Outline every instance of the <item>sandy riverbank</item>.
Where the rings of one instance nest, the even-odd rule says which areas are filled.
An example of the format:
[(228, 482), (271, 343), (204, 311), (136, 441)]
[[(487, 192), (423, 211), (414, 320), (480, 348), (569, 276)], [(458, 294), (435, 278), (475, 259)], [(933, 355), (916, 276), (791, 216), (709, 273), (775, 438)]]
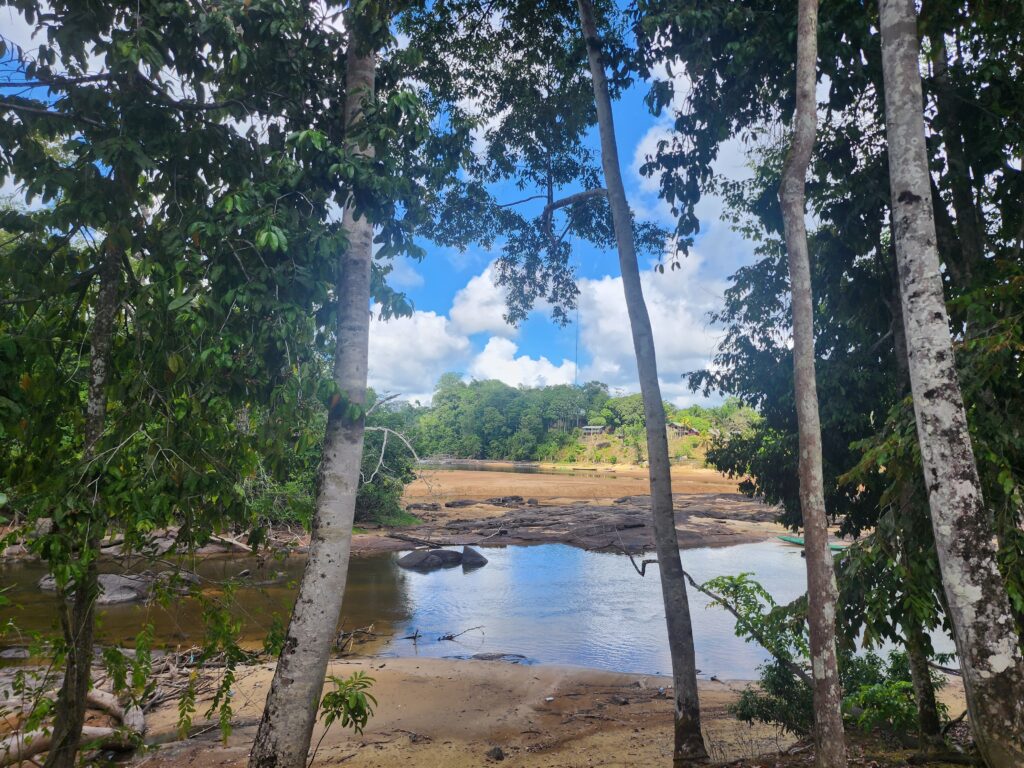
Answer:
[[(486, 753), (498, 746), (504, 754), (502, 765), (526, 768), (566, 768), (578, 766), (670, 765), (672, 702), (657, 689), (671, 684), (666, 678), (554, 666), (521, 666), (499, 662), (404, 658), (336, 661), (328, 672), (343, 677), (361, 669), (376, 679), (373, 690), (380, 704), (365, 733), (358, 737), (334, 726), (323, 741), (315, 765), (378, 768), (406, 765), (455, 768), (496, 764)], [(269, 664), (242, 670), (235, 688), (235, 728), (226, 745), (220, 743), (215, 729), (186, 742), (174, 742), (136, 759), (135, 763), (153, 768), (188, 765), (198, 768), (243, 768), (273, 671)], [(700, 694), (705, 737), (715, 763), (779, 752), (793, 741), (767, 726), (750, 726), (737, 722), (726, 710), (746, 684), (741, 681), (701, 681)], [(150, 739), (173, 739), (176, 709), (170, 704), (150, 715)], [(962, 688), (956, 680), (941, 691), (952, 713), (963, 709)], [(319, 724), (312, 738), (315, 745), (323, 732)]]
[[(373, 767), (408, 765), (439, 767), (482, 766), (492, 762), (485, 754), (497, 745), (505, 753), (504, 766), (666, 765), (670, 762), (672, 702), (657, 690), (671, 683), (665, 678), (553, 666), (522, 666), (498, 662), (419, 659), (370, 659), (332, 663), (330, 673), (344, 677), (361, 668), (377, 680), (372, 690), (380, 705), (363, 736), (354, 736), (335, 726), (324, 740), (315, 764)], [(268, 665), (245, 670), (236, 687), (236, 727), (226, 746), (219, 746), (214, 732), (189, 742), (168, 745), (143, 759), (152, 768), (177, 765), (243, 767), (272, 673)], [(737, 682), (703, 682), (701, 692), (707, 737), (718, 761), (776, 751), (791, 741), (767, 727), (750, 728), (735, 721), (725, 709), (745, 684)], [(167, 706), (150, 717), (152, 737), (173, 734), (176, 709)], [(313, 737), (314, 745), (323, 733), (319, 725)]]

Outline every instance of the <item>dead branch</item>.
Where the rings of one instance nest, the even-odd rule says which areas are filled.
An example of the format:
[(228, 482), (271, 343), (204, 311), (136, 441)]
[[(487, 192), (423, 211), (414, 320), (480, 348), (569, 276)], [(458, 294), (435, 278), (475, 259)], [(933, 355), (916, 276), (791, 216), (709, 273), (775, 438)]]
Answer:
[(476, 626), (455, 634), (449, 634), (443, 635), (438, 638), (439, 641), (451, 641), (467, 633), (475, 630), (479, 630), (485, 628), (482, 626)]

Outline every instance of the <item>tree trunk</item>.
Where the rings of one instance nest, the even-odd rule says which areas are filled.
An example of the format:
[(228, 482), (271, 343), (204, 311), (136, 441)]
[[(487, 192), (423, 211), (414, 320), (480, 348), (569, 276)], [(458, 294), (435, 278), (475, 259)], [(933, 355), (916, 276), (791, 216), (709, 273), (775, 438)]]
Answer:
[(578, 0), (582, 30), (586, 43), (595, 96), (604, 171), (631, 329), (645, 414), (654, 534), (665, 609), (673, 673), (675, 708), (673, 761), (678, 766), (708, 759), (701, 728), (693, 639), (688, 600), (675, 525), (665, 416), (658, 378), (653, 334), (642, 290), (633, 234), (632, 219), (622, 181), (609, 94), (591, 0)]
[[(934, 686), (928, 664), (926, 635), (921, 623), (912, 617), (905, 617), (902, 626), (918, 714), (919, 737), (922, 748), (938, 748), (944, 745), (941, 719), (938, 711)], [(920, 480), (915, 484), (905, 478), (900, 481), (898, 497), (897, 521), (900, 530), (899, 555), (904, 571), (911, 574), (909, 550), (909, 539), (913, 534), (915, 517), (922, 511), (915, 501), (915, 492), (920, 490)], [(889, 304), (892, 315), (892, 324), (895, 362), (902, 397), (910, 392), (909, 364), (903, 320), (899, 309), (900, 293), (893, 259), (889, 259), (893, 281), (892, 300)]]
[(847, 759), (841, 707), (842, 699), (835, 645), (835, 614), (838, 595), (831, 552), (828, 545), (828, 524), (824, 498), (821, 433), (815, 370), (813, 307), (810, 266), (805, 219), (805, 181), (816, 133), (816, 114), (817, 0), (799, 0), (798, 12), (796, 83), (796, 102), (792, 143), (784, 165), (779, 195), (784, 223), (792, 295), (794, 384), (798, 422), (800, 499), (804, 531), (808, 589), (808, 618), (812, 667), (816, 754), (817, 765), (826, 768), (846, 767)]
[[(95, 556), (103, 531), (97, 515), (87, 512), (89, 524), (82, 543), (85, 565), (82, 573), (73, 583), (58, 589), (59, 611), (67, 656), (62, 684), (56, 704), (51, 744), (45, 764), (46, 768), (74, 768), (86, 710), (86, 696), (89, 688), (94, 636), (94, 607), (99, 588)], [(119, 305), (118, 287), (122, 251), (109, 239), (103, 243), (104, 252), (99, 274), (99, 286), (91, 336), (90, 366), (84, 429), (83, 463), (87, 466), (86, 477), (90, 475), (88, 465), (95, 458), (96, 448), (105, 428), (110, 359), (113, 343), (114, 327)], [(100, 504), (99, 489), (93, 485), (92, 509), (97, 510)]]
[[(328, 660), (337, 629), (346, 584), (364, 433), (363, 406), (366, 394), (373, 226), (365, 215), (357, 220), (351, 197), (343, 210), (343, 225), (350, 241), (338, 267), (337, 304), (337, 336), (334, 363), (334, 379), (343, 397), (329, 412), (318, 485), (309, 556), (250, 758), (250, 768), (304, 768), (318, 709)], [(349, 23), (350, 35), (347, 57), (345, 119), (347, 132), (362, 120), (362, 107), (374, 99), (376, 54), (358, 35), (363, 26)], [(372, 156), (372, 147), (356, 147), (355, 152)], [(348, 412), (348, 402), (358, 405), (358, 416)]]
[(879, 0), (892, 204), (892, 226), (898, 261), (902, 306), (917, 429), (939, 563), (965, 685), (972, 724), (980, 752), (990, 768), (1006, 768), (1024, 766), (1024, 665), (1007, 593), (997, 567), (992, 521), (984, 506), (957, 375), (940, 273), (925, 143), (917, 29), (913, 0)]
[(921, 748), (938, 748), (944, 745), (941, 720), (938, 711), (936, 698), (927, 657), (924, 630), (919, 622), (911, 619), (903, 621), (903, 629), (912, 683), (918, 711), (918, 729)]

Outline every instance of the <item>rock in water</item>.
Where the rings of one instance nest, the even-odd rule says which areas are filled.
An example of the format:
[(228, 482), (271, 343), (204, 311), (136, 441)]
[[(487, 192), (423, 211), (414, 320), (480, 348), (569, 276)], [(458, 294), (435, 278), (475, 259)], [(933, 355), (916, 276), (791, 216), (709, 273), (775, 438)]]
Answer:
[[(108, 605), (146, 600), (150, 594), (154, 579), (149, 573), (130, 576), (114, 574), (99, 574), (98, 579), (100, 591), (96, 601), (97, 605)], [(56, 583), (52, 576), (45, 576), (38, 583), (39, 588), (44, 591), (56, 591)]]
[(462, 564), (464, 568), (476, 568), (488, 564), (488, 559), (474, 549), (468, 546), (464, 546), (462, 554)]
[(396, 563), (401, 567), (409, 569), (427, 571), (456, 566), (462, 563), (463, 557), (461, 553), (452, 550), (438, 549), (436, 550), (417, 550), (409, 553), (399, 559)]

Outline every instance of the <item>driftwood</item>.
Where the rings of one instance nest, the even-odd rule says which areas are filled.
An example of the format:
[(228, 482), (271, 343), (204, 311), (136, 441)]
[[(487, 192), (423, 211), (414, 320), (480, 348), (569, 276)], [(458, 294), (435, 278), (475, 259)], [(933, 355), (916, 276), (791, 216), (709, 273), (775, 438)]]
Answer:
[[(101, 711), (120, 721), (122, 727), (83, 726), (80, 745), (88, 747), (121, 751), (134, 749), (140, 744), (145, 732), (145, 720), (142, 710), (136, 705), (123, 707), (113, 693), (95, 689), (86, 694), (88, 708)], [(31, 760), (34, 756), (48, 751), (52, 744), (52, 729), (47, 728), (24, 732), (19, 732), (0, 740), (0, 767), (8, 766)]]
[(437, 641), (451, 641), (469, 632), (480, 629), (483, 629), (483, 626), (475, 626), (477, 627), (472, 627), (461, 632), (452, 634), (446, 634), (439, 637)]
[(394, 532), (387, 532), (387, 537), (408, 542), (433, 549), (441, 549), (445, 546), (434, 542), (405, 534)]

